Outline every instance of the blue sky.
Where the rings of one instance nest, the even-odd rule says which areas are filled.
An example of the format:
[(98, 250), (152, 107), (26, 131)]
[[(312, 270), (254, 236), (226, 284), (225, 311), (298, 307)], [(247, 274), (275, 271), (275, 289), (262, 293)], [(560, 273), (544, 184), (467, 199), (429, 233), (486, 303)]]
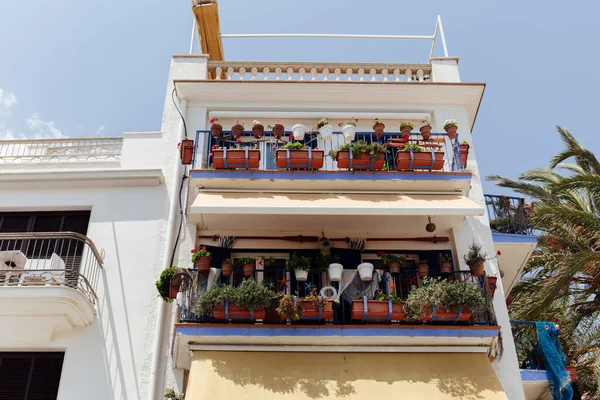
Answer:
[[(314, 32), (319, 33), (432, 34), (437, 13), (442, 15), (450, 56), (459, 56), (462, 81), (487, 82), (487, 88), (474, 130), (475, 140), (482, 175), (496, 173), (514, 177), (526, 169), (547, 165), (549, 159), (561, 147), (554, 125), (561, 124), (572, 130), (583, 144), (600, 154), (600, 143), (593, 118), (597, 111), (600, 80), (596, 79), (594, 67), (599, 64), (597, 19), (600, 3), (586, 2), (584, 7), (568, 6), (558, 1), (533, 2), (515, 1), (454, 1), (432, 0), (420, 6), (407, 2), (376, 0), (365, 2), (334, 0), (277, 1), (273, 0), (220, 0), (222, 33)], [(14, 136), (120, 136), (123, 131), (159, 130), (171, 55), (187, 53), (192, 20), (189, 0), (106, 0), (95, 2), (68, 0), (44, 1), (1, 1), (0, 11), (0, 138)], [(227, 39), (225, 43), (226, 60), (346, 61), (367, 62), (427, 62), (429, 42), (316, 39)], [(485, 183), (487, 192), (502, 192), (489, 183)]]

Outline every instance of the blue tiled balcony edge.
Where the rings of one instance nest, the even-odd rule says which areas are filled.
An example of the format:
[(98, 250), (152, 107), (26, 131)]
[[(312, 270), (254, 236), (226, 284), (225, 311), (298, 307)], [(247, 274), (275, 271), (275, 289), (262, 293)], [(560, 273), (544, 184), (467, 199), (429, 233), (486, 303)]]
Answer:
[(520, 370), (522, 381), (526, 382), (537, 381), (548, 381), (547, 371), (543, 370), (534, 370), (522, 369)]
[(508, 242), (515, 243), (537, 243), (537, 236), (531, 235), (514, 234), (500, 233), (492, 233), (493, 238), (494, 242), (498, 242), (499, 243), (504, 242), (504, 243)]

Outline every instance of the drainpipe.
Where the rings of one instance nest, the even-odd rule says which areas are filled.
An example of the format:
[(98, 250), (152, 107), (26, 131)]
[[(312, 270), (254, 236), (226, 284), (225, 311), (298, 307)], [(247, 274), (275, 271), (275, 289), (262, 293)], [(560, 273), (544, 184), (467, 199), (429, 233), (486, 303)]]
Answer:
[[(171, 184), (171, 200), (167, 228), (166, 241), (163, 264), (163, 269), (171, 267), (171, 255), (175, 244), (174, 240), (178, 210), (178, 201), (179, 187), (184, 168), (178, 156), (174, 159), (174, 171)], [(149, 400), (156, 400), (159, 383), (159, 372), (161, 353), (161, 346), (163, 339), (162, 334), (163, 330), (164, 316), (167, 307), (165, 302), (161, 298), (157, 298), (157, 305), (158, 313), (155, 330), (150, 377)], [(184, 122), (180, 119), (178, 131), (178, 138), (177, 142), (181, 142), (185, 136)], [(179, 106), (181, 113), (185, 119), (187, 108), (187, 101), (182, 99)]]

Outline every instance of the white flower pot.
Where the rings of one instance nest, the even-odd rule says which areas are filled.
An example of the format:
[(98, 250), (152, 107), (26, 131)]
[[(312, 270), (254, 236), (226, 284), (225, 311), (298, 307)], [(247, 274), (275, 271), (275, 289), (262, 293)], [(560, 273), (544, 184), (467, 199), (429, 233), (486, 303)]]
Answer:
[(332, 125), (331, 124), (327, 124), (319, 128), (319, 132), (323, 140), (330, 140), (332, 139), (333, 129), (334, 129)]
[(338, 263), (333, 263), (329, 265), (328, 269), (328, 273), (329, 277), (332, 282), (337, 282), (341, 281), (341, 278), (343, 270), (343, 265), (342, 265)]
[(295, 140), (303, 140), (304, 137), (307, 129), (305, 125), (301, 124), (295, 124), (292, 128), (292, 133), (294, 137)]
[(308, 276), (308, 271), (299, 269), (295, 269), (294, 272), (295, 272), (296, 280), (299, 281), (306, 281)]
[(372, 279), (374, 266), (370, 263), (360, 263), (362, 264), (358, 265), (357, 269), (359, 273), (361, 280), (366, 281), (371, 281)]
[(344, 126), (343, 125), (342, 130), (343, 134), (346, 141), (350, 141), (354, 140), (356, 131), (356, 127), (352, 125), (348, 124)]

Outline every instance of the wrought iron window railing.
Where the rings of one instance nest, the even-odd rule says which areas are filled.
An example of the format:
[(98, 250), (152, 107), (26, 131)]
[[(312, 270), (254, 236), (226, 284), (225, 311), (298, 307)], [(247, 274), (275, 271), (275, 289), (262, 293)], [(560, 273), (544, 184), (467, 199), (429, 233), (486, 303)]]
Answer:
[(504, 196), (500, 195), (493, 195), (485, 194), (485, 199), (487, 211), (490, 219), (490, 225), (493, 232), (509, 234), (533, 235), (534, 231), (530, 224), (530, 217), (533, 210), (533, 206), (525, 202), (524, 198)]

